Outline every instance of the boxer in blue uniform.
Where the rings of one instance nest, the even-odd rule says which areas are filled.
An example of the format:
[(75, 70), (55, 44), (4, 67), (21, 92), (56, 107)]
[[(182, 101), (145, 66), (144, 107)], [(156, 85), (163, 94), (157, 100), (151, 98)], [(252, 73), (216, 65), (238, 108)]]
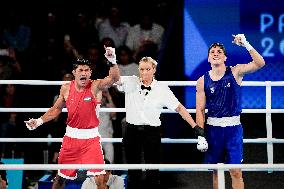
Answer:
[[(252, 61), (247, 64), (241, 64), (231, 67), (226, 67), (225, 63), (227, 56), (224, 46), (219, 43), (215, 43), (210, 46), (208, 50), (208, 61), (211, 65), (211, 69), (198, 79), (196, 87), (196, 121), (199, 126), (203, 127), (205, 125), (205, 134), (208, 144), (208, 149), (205, 155), (205, 163), (212, 164), (220, 163), (235, 164), (240, 164), (243, 159), (243, 129), (240, 121), (241, 107), (241, 85), (244, 75), (250, 73), (257, 71), (265, 65), (265, 62), (263, 58), (246, 40), (244, 34), (239, 34), (237, 35), (233, 35), (234, 38), (233, 43), (246, 48), (252, 57)], [(232, 181), (232, 189), (244, 189), (244, 184), (241, 169), (230, 169), (230, 173)], [(213, 170), (213, 188), (218, 189), (218, 183), (217, 172)], [(205, 108), (208, 109), (206, 124), (205, 123)]]

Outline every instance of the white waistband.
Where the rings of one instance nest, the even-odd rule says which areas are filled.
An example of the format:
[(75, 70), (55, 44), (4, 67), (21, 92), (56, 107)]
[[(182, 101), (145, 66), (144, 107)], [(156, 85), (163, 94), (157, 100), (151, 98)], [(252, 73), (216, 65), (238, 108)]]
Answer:
[(240, 120), (240, 116), (233, 116), (231, 117), (221, 117), (223, 118), (209, 117), (207, 119), (207, 123), (208, 125), (217, 126), (225, 127), (228, 126), (234, 126), (239, 125), (241, 124)]
[(99, 132), (98, 131), (98, 127), (90, 129), (83, 129), (73, 128), (67, 125), (66, 130), (66, 131), (65, 135), (72, 138), (83, 139), (96, 138), (94, 137), (100, 136)]

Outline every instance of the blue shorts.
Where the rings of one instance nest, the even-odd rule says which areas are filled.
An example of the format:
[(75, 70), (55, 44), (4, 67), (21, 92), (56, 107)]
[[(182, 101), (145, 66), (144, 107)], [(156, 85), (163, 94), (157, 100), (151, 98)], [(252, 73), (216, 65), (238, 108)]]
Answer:
[(208, 144), (208, 149), (206, 153), (205, 154), (205, 163), (208, 164), (224, 163), (229, 164), (241, 164), (243, 160), (243, 130), (242, 125), (223, 127), (206, 125), (205, 128), (205, 134)]

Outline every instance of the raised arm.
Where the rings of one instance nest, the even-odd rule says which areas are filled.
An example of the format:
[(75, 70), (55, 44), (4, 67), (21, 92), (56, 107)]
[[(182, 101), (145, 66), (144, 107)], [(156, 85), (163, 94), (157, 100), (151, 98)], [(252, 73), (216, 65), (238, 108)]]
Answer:
[(59, 97), (57, 99), (52, 107), (43, 115), (39, 118), (35, 119), (30, 119), (27, 121), (23, 121), (25, 122), (28, 129), (32, 130), (36, 129), (36, 128), (44, 123), (54, 119), (55, 118), (61, 113), (63, 108), (65, 105), (65, 100), (64, 96), (66, 93), (68, 89), (68, 85), (70, 84), (65, 84), (61, 86), (60, 93)]
[(263, 58), (249, 43), (244, 35), (245, 34), (240, 34), (236, 35), (233, 35), (234, 39), (233, 43), (237, 44), (237, 45), (245, 47), (249, 52), (252, 58), (252, 60), (250, 63), (246, 64), (239, 64), (235, 67), (237, 75), (242, 78), (245, 74), (252, 73), (258, 70), (264, 66), (265, 64), (265, 62)]
[(109, 72), (109, 76), (108, 76), (101, 80), (99, 80), (98, 86), (97, 86), (99, 90), (103, 90), (108, 88), (112, 86), (115, 82), (119, 81), (120, 77), (120, 74), (119, 69), (117, 64), (116, 59), (115, 49), (111, 47), (105, 47), (106, 53), (105, 51), (105, 56), (108, 60), (111, 65)]
[(205, 108), (206, 98), (204, 88), (204, 75), (197, 80), (196, 91), (196, 123), (202, 128), (204, 128), (205, 118)]

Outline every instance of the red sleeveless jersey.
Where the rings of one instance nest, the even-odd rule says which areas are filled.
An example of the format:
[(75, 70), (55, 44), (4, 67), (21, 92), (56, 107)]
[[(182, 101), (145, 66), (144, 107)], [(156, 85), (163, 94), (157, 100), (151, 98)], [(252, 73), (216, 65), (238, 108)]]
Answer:
[(96, 109), (96, 107), (98, 103), (93, 95), (91, 91), (91, 85), (93, 81), (90, 81), (88, 85), (86, 87), (82, 92), (78, 92), (75, 88), (75, 81), (73, 80), (70, 84), (69, 94), (66, 103), (66, 107), (68, 111), (68, 117), (66, 123), (68, 125), (73, 128), (84, 129), (88, 129), (97, 127), (99, 124), (99, 120), (97, 116)]

